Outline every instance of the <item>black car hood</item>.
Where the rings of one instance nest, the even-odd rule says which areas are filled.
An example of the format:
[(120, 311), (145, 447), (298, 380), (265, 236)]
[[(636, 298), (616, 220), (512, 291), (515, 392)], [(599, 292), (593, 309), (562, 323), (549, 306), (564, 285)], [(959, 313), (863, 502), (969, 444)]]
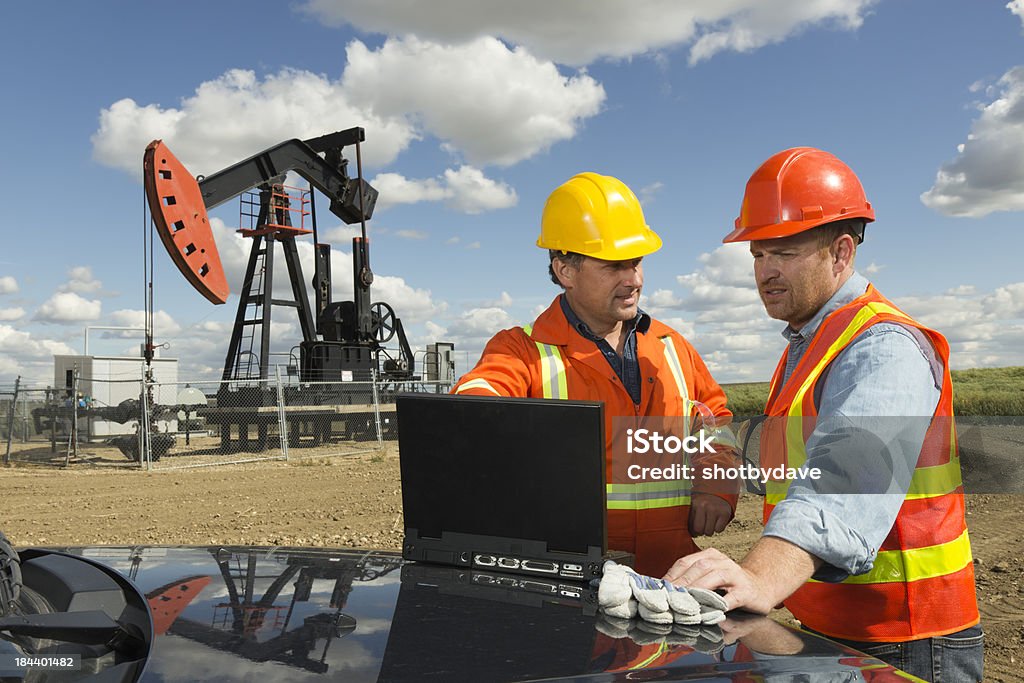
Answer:
[(156, 634), (141, 681), (375, 681), (682, 680), (767, 680), (858, 681), (865, 667), (877, 670), (882, 664), (835, 643), (784, 627), (762, 616), (731, 620), (724, 626), (661, 634), (648, 632), (640, 623), (612, 623), (597, 613), (594, 593), (587, 586), (405, 562), (397, 554), (377, 551), (232, 547), (91, 547), (62, 549), (109, 566), (131, 579), (148, 599)]

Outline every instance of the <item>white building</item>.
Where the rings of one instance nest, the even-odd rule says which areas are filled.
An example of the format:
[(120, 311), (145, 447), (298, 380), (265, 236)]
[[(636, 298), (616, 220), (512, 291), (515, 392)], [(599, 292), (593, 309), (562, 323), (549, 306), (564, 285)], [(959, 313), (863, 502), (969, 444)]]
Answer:
[[(88, 402), (91, 407), (113, 407), (128, 399), (139, 400), (145, 360), (140, 357), (128, 357), (77, 355), (54, 355), (54, 386), (66, 392), (59, 395), (61, 401), (72, 395), (76, 370), (78, 377), (78, 391)], [(154, 388), (154, 400), (157, 404), (176, 405), (177, 399), (178, 359), (154, 358), (152, 362), (153, 378), (157, 384)], [(78, 424), (84, 436), (101, 438), (135, 433), (136, 422), (121, 423), (90, 417)], [(177, 431), (177, 420), (157, 422), (161, 431)]]

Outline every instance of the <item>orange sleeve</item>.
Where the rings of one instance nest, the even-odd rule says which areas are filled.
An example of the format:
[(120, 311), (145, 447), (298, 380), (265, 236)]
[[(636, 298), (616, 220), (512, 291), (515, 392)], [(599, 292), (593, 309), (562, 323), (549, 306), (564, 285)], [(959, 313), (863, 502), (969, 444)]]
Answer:
[(454, 394), (481, 395), (495, 395), (513, 397), (529, 397), (532, 384), (532, 377), (530, 366), (529, 346), (525, 341), (525, 335), (519, 327), (501, 331), (487, 343), (480, 359), (474, 368), (461, 377), (450, 392)]

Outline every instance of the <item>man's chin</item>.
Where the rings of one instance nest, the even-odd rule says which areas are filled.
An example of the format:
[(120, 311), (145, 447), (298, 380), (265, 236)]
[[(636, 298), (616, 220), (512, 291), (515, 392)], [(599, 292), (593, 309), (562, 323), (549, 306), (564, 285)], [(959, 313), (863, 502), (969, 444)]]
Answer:
[(625, 322), (633, 319), (637, 316), (639, 309), (638, 304), (633, 304), (629, 306), (621, 306), (616, 309), (616, 318), (621, 321)]

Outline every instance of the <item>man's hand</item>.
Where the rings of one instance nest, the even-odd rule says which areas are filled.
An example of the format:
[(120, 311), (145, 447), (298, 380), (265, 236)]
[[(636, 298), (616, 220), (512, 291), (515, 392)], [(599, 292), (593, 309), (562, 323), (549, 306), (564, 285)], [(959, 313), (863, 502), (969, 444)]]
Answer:
[(740, 608), (760, 614), (768, 614), (775, 605), (759, 578), (716, 549), (710, 548), (681, 558), (674, 563), (664, 578), (678, 586), (704, 588), (709, 590), (726, 589), (724, 597), (729, 610)]
[(733, 510), (728, 502), (716, 495), (706, 493), (692, 492), (691, 497), (691, 503), (689, 517), (689, 529), (692, 536), (711, 536), (724, 530), (733, 516)]
[(714, 547), (681, 558), (674, 563), (664, 578), (676, 585), (714, 590), (725, 589), (724, 597), (729, 610), (740, 608), (757, 613), (766, 614), (797, 590), (822, 564), (821, 560), (792, 543), (778, 537), (762, 536), (739, 565)]

